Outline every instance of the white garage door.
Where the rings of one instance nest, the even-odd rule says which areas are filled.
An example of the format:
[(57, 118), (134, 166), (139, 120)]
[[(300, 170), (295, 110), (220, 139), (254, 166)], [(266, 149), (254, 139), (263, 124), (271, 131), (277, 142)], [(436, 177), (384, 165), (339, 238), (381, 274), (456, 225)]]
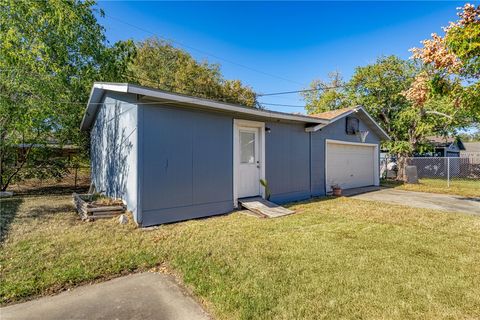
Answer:
[(377, 185), (378, 176), (377, 172), (378, 168), (377, 145), (357, 143), (353, 144), (331, 141), (327, 141), (326, 154), (326, 188), (327, 192), (331, 191), (331, 186), (337, 184), (343, 189), (356, 188), (366, 186)]

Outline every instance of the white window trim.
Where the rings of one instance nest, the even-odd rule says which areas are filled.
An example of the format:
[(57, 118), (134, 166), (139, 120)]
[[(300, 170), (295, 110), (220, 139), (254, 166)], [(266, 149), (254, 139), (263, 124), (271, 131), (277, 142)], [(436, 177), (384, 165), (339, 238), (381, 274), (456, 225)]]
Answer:
[[(263, 122), (254, 121), (238, 119), (234, 119), (233, 122), (233, 202), (234, 208), (238, 208), (238, 192), (237, 188), (238, 174), (238, 165), (239, 165), (237, 160), (238, 156), (239, 140), (239, 128), (242, 127), (259, 128), (259, 141), (260, 163), (260, 179), (265, 179), (265, 123)], [(265, 191), (263, 187), (261, 193), (262, 198), (265, 198)]]
[(328, 192), (326, 184), (328, 175), (328, 147), (329, 143), (332, 144), (355, 145), (373, 147), (375, 152), (374, 157), (373, 165), (374, 173), (374, 186), (380, 186), (380, 178), (379, 155), (379, 145), (370, 143), (354, 142), (344, 141), (340, 140), (326, 139), (325, 142), (325, 192)]

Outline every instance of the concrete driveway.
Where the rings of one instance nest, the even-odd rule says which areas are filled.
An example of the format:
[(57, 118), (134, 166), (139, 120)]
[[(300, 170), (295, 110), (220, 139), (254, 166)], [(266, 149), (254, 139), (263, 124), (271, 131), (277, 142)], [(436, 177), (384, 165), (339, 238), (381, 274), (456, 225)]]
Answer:
[(0, 309), (0, 316), (1, 320), (14, 319), (27, 319), (31, 320), (38, 319), (60, 320), (73, 319), (155, 319), (168, 320), (172, 319), (199, 320), (210, 319), (197, 302), (185, 293), (172, 277), (157, 273), (139, 273), (92, 285), (83, 286), (60, 294), (6, 307)]
[(420, 208), (432, 209), (457, 212), (463, 212), (473, 214), (480, 215), (480, 198), (472, 198), (452, 195), (417, 192), (407, 191), (390, 188), (386, 188), (374, 191), (349, 196), (356, 199), (378, 201)]

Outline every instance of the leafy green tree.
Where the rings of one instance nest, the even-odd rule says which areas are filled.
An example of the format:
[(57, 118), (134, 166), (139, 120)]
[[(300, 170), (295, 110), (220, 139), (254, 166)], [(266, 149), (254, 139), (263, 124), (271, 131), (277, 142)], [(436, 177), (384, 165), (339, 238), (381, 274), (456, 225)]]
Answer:
[(476, 127), (471, 128), (471, 132), (463, 132), (458, 134), (458, 137), (464, 142), (476, 142), (480, 141), (480, 125), (474, 126)]
[[(79, 143), (83, 138), (78, 129), (91, 86), (93, 81), (121, 81), (129, 59), (134, 50), (133, 42), (118, 43), (110, 47), (105, 40), (104, 29), (97, 22), (94, 12), (104, 13), (97, 10), (94, 1), (64, 1), (56, 0), (30, 1), (0, 0), (0, 90), (0, 189), (5, 190), (11, 182), (20, 177), (19, 173), (28, 166), (36, 166), (32, 173), (44, 174), (55, 171), (55, 164), (48, 160), (48, 148), (44, 147), (53, 141), (57, 143)], [(17, 150), (20, 145), (24, 147), (21, 153)]]
[(460, 73), (465, 77), (480, 78), (480, 4), (476, 7), (471, 4), (467, 4), (459, 11), (458, 15), (460, 19), (455, 23), (451, 23), (449, 27), (445, 28), (445, 41), (446, 47), (462, 62), (462, 69)]
[(480, 122), (480, 9), (480, 5), (476, 7), (471, 4), (465, 4), (458, 12), (459, 19), (455, 22), (451, 22), (449, 26), (443, 29), (445, 33), (443, 36), (433, 33), (432, 38), (422, 41), (423, 48), (412, 48), (413, 58), (420, 60), (426, 65), (430, 67), (432, 78), (437, 80), (437, 82), (432, 82), (432, 90), (439, 90), (435, 88), (435, 84), (447, 82), (452, 79), (456, 79), (457, 83), (463, 83), (456, 90), (450, 91), (458, 105), (462, 110), (464, 120), (468, 121), (472, 124)]
[(349, 99), (353, 105), (363, 105), (367, 110), (382, 126), (392, 139), (393, 144), (399, 143), (398, 148), (404, 149), (404, 144), (400, 142), (405, 140), (406, 126), (401, 122), (402, 114), (411, 105), (402, 93), (408, 89), (415, 76), (417, 69), (413, 63), (401, 59), (395, 56), (379, 57), (375, 63), (365, 66), (356, 68), (354, 74), (349, 82)]
[(351, 102), (348, 98), (346, 91), (346, 84), (339, 72), (332, 72), (328, 74), (328, 81), (317, 80), (313, 80), (307, 90), (302, 93), (302, 95), (306, 103), (306, 109), (309, 114), (314, 114), (347, 107), (351, 106)]
[(153, 86), (162, 89), (179, 93), (228, 102), (237, 103), (251, 107), (255, 106), (256, 100), (256, 95), (252, 89), (244, 85), (238, 80), (225, 80), (220, 71), (220, 66), (216, 64), (211, 64), (206, 61), (198, 62), (187, 52), (173, 46), (168, 42), (153, 37), (137, 43), (137, 49), (136, 56), (130, 65), (129, 69), (131, 76), (131, 81), (135, 81), (146, 86)]
[[(413, 61), (405, 61), (395, 56), (379, 57), (376, 62), (367, 66), (357, 67), (351, 79), (344, 85), (344, 89), (339, 96), (340, 101), (333, 104), (326, 104), (322, 101), (330, 101), (329, 91), (321, 90), (309, 93), (310, 97), (307, 101), (307, 111), (311, 113), (348, 106), (362, 105), (385, 130), (392, 140), (385, 142), (383, 147), (395, 154), (401, 159), (416, 152), (422, 152), (432, 148), (426, 140), (427, 136), (439, 134), (444, 135), (454, 132), (456, 128), (464, 127), (469, 123), (468, 114), (464, 108), (460, 108), (455, 92), (462, 90), (461, 84), (453, 79), (433, 77), (426, 66), (418, 64)], [(399, 178), (403, 178), (403, 170), (399, 170)], [(323, 107), (318, 109), (317, 104)], [(399, 167), (403, 169), (402, 162)]]

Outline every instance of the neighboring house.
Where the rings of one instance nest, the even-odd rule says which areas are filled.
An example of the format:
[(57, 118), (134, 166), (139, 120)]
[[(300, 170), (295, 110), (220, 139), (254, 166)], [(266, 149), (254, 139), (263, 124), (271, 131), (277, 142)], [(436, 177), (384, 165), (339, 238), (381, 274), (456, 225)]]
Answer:
[[(97, 83), (93, 86), (81, 127), (82, 130), (91, 130), (91, 152), (92, 180), (97, 190), (124, 200), (139, 226), (147, 226), (227, 213), (237, 207), (239, 198), (266, 195), (259, 179), (267, 179), (272, 202), (283, 203), (325, 195), (335, 183), (345, 189), (379, 184), (379, 143), (390, 138), (362, 107), (343, 109), (312, 116), (298, 115), (251, 108), (177, 94), (131, 84)], [(362, 143), (358, 132), (367, 136)]]
[(432, 144), (434, 148), (434, 152), (426, 154), (418, 155), (419, 156), (424, 156), (445, 157), (459, 157), (462, 150), (465, 150), (464, 146), (462, 142), (459, 138), (451, 137), (434, 136), (430, 136), (425, 139)]
[(463, 144), (464, 148), (465, 149), (460, 152), (460, 156), (463, 157), (480, 157), (480, 141), (476, 141), (478, 142), (464, 142)]

